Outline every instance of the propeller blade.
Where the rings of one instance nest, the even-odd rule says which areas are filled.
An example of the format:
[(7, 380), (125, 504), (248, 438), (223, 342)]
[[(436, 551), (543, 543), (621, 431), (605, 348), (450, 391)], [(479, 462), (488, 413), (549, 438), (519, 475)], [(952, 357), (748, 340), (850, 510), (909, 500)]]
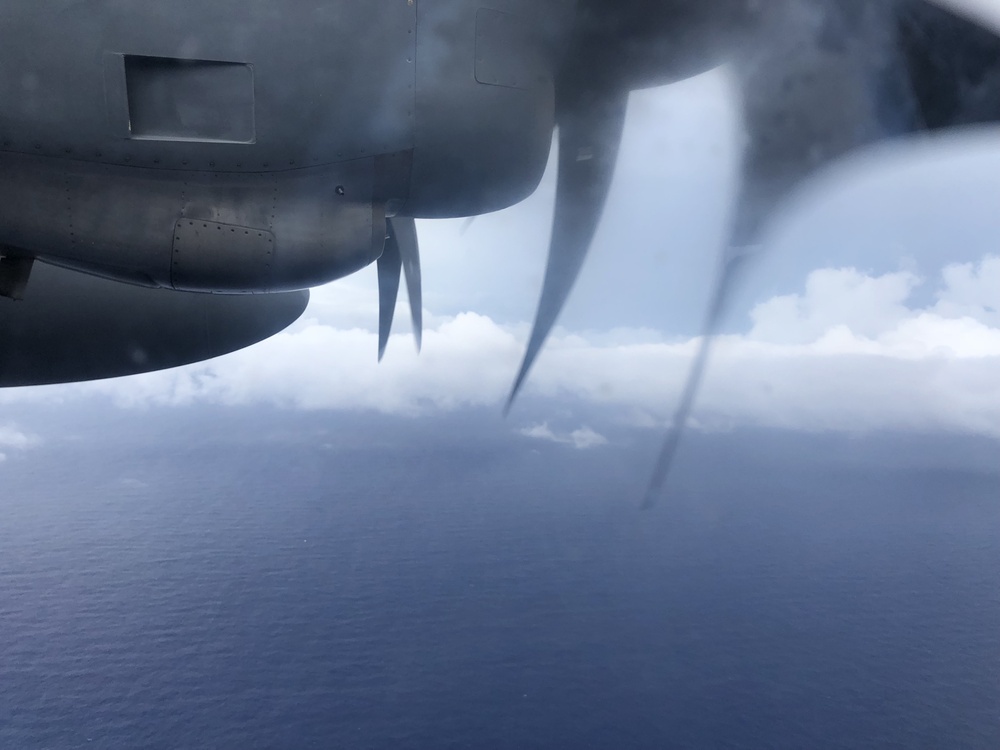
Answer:
[[(747, 141), (743, 158), (742, 184), (735, 208), (728, 249), (724, 254), (703, 322), (702, 335), (640, 507), (650, 509), (659, 500), (698, 394), (718, 330), (739, 269), (747, 257), (747, 249), (759, 241), (762, 228), (794, 188), (816, 171), (848, 151), (883, 137), (886, 132), (875, 111), (861, 99), (844, 98), (844, 91), (864, 91), (870, 86), (872, 73), (861, 62), (855, 46), (864, 44), (853, 31), (863, 23), (853, 15), (853, 5), (822, 6), (822, 25), (808, 14), (809, 5), (783, 4), (769, 9), (755, 29), (756, 43), (747, 47), (737, 65)], [(837, 53), (824, 50), (816, 35), (827, 35), (827, 45)], [(809, 83), (776, 87), (774, 80)], [(827, 102), (841, 100), (841, 106), (832, 114)], [(797, 78), (788, 78), (789, 66), (796, 72)]]
[(559, 115), (559, 170), (554, 218), (547, 265), (541, 296), (527, 349), (503, 413), (509, 411), (527, 375), (560, 313), (578, 275), (594, 237), (610, 187), (624, 125), (628, 91), (617, 91), (610, 95), (578, 97), (574, 106), (565, 108)]
[(474, 223), (477, 217), (474, 215), (467, 218), (462, 224), (460, 228), (460, 235), (464, 236), (468, 230)]
[(419, 248), (414, 218), (397, 216), (389, 219), (388, 226), (389, 232), (398, 248), (406, 284), (409, 301), (412, 325), (417, 351), (421, 350), (422, 336), (422, 299)]
[[(942, 3), (942, 7), (913, 0), (908, 0), (899, 7), (898, 39), (904, 65), (907, 71), (921, 126), (930, 130), (961, 125), (995, 122), (1000, 118), (1000, 38), (997, 25), (998, 16), (995, 10), (983, 17), (976, 19), (974, 4), (956, 2)], [(948, 7), (953, 6), (954, 14)]]
[(702, 335), (695, 358), (692, 362), (671, 423), (669, 427), (641, 505), (642, 509), (652, 508), (661, 494), (662, 489), (674, 459), (700, 387), (711, 350), (730, 294), (739, 271), (748, 256), (743, 253), (732, 253), (725, 259), (716, 282), (703, 326)]
[(390, 224), (387, 228), (387, 235), (382, 253), (377, 262), (377, 267), (379, 294), (379, 330), (378, 361), (382, 360), (389, 338), (399, 286), (402, 263), (401, 252)]
[[(796, 6), (785, 6), (772, 14), (750, 58), (739, 65), (748, 138), (741, 194), (734, 219), (732, 246), (759, 241), (761, 229), (779, 206), (803, 182), (826, 165), (853, 150), (900, 135), (976, 123), (1000, 121), (1000, 39), (991, 30), (930, 4), (904, 0), (893, 18), (891, 6), (824, 6), (823, 44), (815, 43), (815, 18), (804, 24)], [(661, 493), (697, 395), (717, 331), (736, 277), (748, 254), (730, 255), (723, 263), (706, 316), (702, 337), (642, 503), (642, 508), (652, 508)], [(873, 42), (861, 32), (884, 21), (897, 24), (899, 51), (894, 65), (870, 67), (863, 52)], [(779, 79), (791, 62), (809, 86), (774, 88), (770, 82)], [(847, 97), (844, 92), (879, 92), (885, 101), (875, 108), (863, 96)], [(838, 99), (842, 105), (833, 113), (827, 102)]]

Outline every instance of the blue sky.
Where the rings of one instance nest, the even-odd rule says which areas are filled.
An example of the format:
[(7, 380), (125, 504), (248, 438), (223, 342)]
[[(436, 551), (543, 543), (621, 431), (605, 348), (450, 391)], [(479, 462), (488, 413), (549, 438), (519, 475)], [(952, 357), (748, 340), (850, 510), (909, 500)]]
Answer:
[[(811, 431), (942, 430), (1000, 437), (1000, 213), (995, 210), (1000, 170), (1000, 130), (982, 130), (951, 138), (918, 142), (865, 153), (819, 175), (790, 200), (768, 228), (765, 245), (737, 297), (692, 421), (696, 429), (726, 429), (743, 424)], [(2, 391), (0, 403), (111, 402), (121, 408), (208, 403), (242, 405), (273, 404), (296, 409), (370, 410), (410, 415), (484, 405), (499, 410), (522, 354), (544, 269), (556, 175), (550, 169), (535, 195), (516, 207), (474, 220), (420, 222), (426, 321), (423, 352), (418, 358), (408, 332), (404, 300), (398, 306), (395, 332), (383, 363), (376, 364), (377, 293), (374, 267), (315, 291), (306, 315), (286, 332), (243, 352), (178, 370), (98, 383)], [(633, 94), (615, 185), (589, 260), (557, 330), (530, 377), (525, 396), (554, 404), (608, 407), (630, 424), (661, 428), (671, 412), (690, 360), (737, 185), (742, 133), (728, 75), (721, 69), (673, 86)], [(510, 426), (531, 437), (591, 448), (601, 444), (581, 422), (558, 434), (514, 411)], [(0, 453), (29, 449), (32, 442), (17, 424), (0, 422)]]

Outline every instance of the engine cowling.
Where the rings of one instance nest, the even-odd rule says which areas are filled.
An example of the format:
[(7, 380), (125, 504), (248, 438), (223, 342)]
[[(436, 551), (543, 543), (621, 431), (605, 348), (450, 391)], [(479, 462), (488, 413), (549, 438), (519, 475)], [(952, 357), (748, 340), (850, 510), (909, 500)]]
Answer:
[[(278, 292), (315, 286), (356, 271), (380, 256), (385, 235), (385, 216), (400, 211), (417, 218), (472, 215), (510, 206), (533, 191), (545, 168), (553, 125), (555, 70), (575, 1), (493, 0), (489, 4), (464, 0), (290, 0), (278, 6), (233, 0), (175, 5), (156, 3), (126, 4), (105, 0), (68, 8), (61, 0), (38, 0), (8, 9), (0, 93), (0, 243), (24, 254), (115, 279), (181, 290), (237, 293)], [(49, 20), (58, 10), (63, 19), (54, 34)]]
[(554, 124), (555, 100), (554, 82), (561, 52), (572, 27), (573, 3), (564, 0), (543, 3), (532, 0), (503, 0), (485, 5), (464, 0), (422, 0), (417, 9), (416, 84), (413, 162), (406, 212), (419, 217), (449, 217), (473, 215), (501, 209), (520, 201), (535, 190), (546, 165)]

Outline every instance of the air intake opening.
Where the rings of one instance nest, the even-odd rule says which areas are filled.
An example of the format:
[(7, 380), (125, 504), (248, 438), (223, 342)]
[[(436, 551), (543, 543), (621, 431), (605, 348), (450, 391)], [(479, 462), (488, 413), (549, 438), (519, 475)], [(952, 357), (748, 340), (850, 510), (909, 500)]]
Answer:
[(253, 68), (250, 64), (126, 55), (124, 61), (129, 121), (129, 136), (134, 139), (176, 141), (251, 143), (255, 141), (254, 94)]

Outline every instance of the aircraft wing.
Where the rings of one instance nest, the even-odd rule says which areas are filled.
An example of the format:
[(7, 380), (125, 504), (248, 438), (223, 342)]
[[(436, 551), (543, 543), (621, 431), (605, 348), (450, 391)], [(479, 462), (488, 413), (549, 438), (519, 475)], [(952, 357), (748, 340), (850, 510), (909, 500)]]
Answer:
[(93, 380), (164, 369), (219, 356), (261, 341), (285, 328), (302, 314), (310, 297), (308, 291), (258, 295), (217, 295), (148, 288), (109, 280), (35, 261), (21, 300), (0, 296), (0, 387)]

